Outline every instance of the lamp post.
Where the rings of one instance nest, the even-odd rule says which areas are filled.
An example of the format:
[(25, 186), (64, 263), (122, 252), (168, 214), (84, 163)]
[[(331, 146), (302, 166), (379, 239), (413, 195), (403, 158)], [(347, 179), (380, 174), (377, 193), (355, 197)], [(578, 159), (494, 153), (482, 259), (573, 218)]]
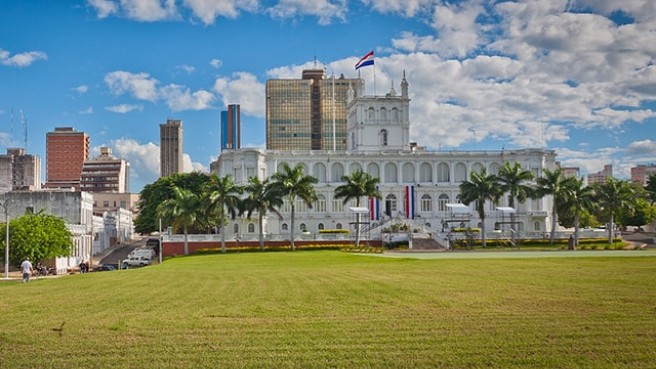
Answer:
[(6, 224), (5, 237), (6, 235), (5, 242), (5, 255), (4, 259), (5, 263), (4, 268), (4, 278), (7, 279), (9, 278), (9, 229), (8, 208), (5, 199), (5, 202), (0, 202), (0, 207), (1, 205), (4, 210), (5, 220)]

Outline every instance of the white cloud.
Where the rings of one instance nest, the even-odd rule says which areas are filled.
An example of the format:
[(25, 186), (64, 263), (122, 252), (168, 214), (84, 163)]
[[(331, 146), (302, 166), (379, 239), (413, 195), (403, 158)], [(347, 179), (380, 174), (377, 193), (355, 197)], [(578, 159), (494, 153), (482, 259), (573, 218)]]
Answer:
[(182, 70), (186, 72), (187, 74), (191, 74), (195, 71), (195, 67), (188, 65), (185, 64), (177, 66), (177, 68)]
[(254, 11), (258, 8), (258, 0), (243, 0), (239, 1), (231, 0), (184, 0), (183, 2), (192, 12), (194, 16), (198, 18), (206, 25), (212, 24), (219, 15), (228, 18), (236, 18), (239, 14), (239, 10)]
[(206, 166), (202, 164), (197, 162), (193, 162), (191, 158), (188, 154), (183, 154), (183, 172), (187, 173), (194, 172), (198, 172), (209, 173), (209, 168)]
[(87, 108), (79, 111), (78, 113), (84, 115), (93, 114), (94, 111), (92, 106), (91, 106)]
[(431, 5), (435, 3), (435, 0), (361, 0), (365, 5), (370, 6), (375, 10), (382, 13), (400, 13), (408, 17), (412, 17), (423, 9), (427, 9)]
[(84, 94), (88, 92), (88, 88), (89, 89), (87, 85), (81, 85), (76, 87), (75, 87), (71, 89), (71, 90), (76, 92), (80, 94)]
[(137, 74), (124, 71), (117, 71), (109, 73), (105, 76), (104, 80), (111, 92), (118, 96), (128, 92), (138, 99), (154, 102), (158, 98), (157, 90), (158, 80), (151, 78), (149, 74), (145, 73), (137, 73)]
[(47, 54), (43, 52), (39, 51), (32, 51), (16, 54), (12, 56), (10, 52), (0, 49), (0, 65), (16, 67), (20, 68), (29, 66), (35, 62), (39, 60), (47, 60)]
[(279, 0), (278, 4), (266, 10), (273, 18), (294, 18), (306, 15), (319, 17), (319, 24), (326, 25), (331, 23), (334, 17), (345, 22), (347, 7), (346, 0), (316, 0), (312, 1), (302, 0)]
[(210, 61), (210, 65), (214, 68), (217, 69), (221, 67), (223, 62), (222, 61), (222, 60), (214, 58)]
[(132, 139), (118, 139), (111, 142), (112, 151), (114, 156), (127, 160), (130, 164), (131, 170), (131, 177), (141, 184), (151, 183), (155, 181), (159, 178), (159, 162), (160, 150), (158, 146), (150, 142), (143, 145)]
[(105, 109), (112, 112), (117, 113), (123, 114), (128, 113), (132, 111), (142, 111), (143, 109), (143, 105), (137, 104), (121, 104), (119, 105), (118, 105), (107, 107)]
[(88, 0), (88, 4), (94, 8), (95, 8), (98, 13), (98, 18), (105, 18), (109, 16), (118, 12), (118, 5), (116, 2), (108, 0)]
[(185, 110), (203, 110), (211, 108), (214, 101), (215, 97), (212, 93), (204, 90), (200, 90), (192, 93), (187, 87), (171, 84), (160, 89), (160, 93), (165, 102), (170, 109), (175, 112)]
[(178, 17), (177, 9), (175, 4), (175, 0), (120, 0), (121, 7), (127, 16), (128, 17), (135, 20), (150, 22), (163, 20), (174, 19)]
[(626, 154), (634, 156), (644, 156), (642, 155), (656, 156), (656, 141), (649, 139), (645, 139), (647, 140), (635, 141), (628, 145), (625, 151)]
[(217, 78), (214, 84), (214, 90), (221, 95), (224, 105), (233, 104), (240, 104), (241, 111), (246, 114), (258, 117), (264, 117), (265, 113), (265, 85), (257, 80), (255, 76), (249, 73), (243, 72), (233, 73), (231, 78), (225, 77)]

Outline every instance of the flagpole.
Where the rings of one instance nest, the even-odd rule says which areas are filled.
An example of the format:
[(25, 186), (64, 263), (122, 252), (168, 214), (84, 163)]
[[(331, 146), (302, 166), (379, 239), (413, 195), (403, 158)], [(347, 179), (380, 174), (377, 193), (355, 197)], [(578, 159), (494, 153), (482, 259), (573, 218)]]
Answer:
[(375, 70), (376, 72), (376, 66), (374, 62), (373, 67), (373, 75), (374, 89), (374, 93), (373, 95), (375, 98), (376, 94), (376, 75)]
[(336, 115), (335, 108), (336, 110), (335, 99), (335, 76), (333, 71), (332, 76), (332, 114), (333, 146), (333, 150), (335, 153), (336, 149)]

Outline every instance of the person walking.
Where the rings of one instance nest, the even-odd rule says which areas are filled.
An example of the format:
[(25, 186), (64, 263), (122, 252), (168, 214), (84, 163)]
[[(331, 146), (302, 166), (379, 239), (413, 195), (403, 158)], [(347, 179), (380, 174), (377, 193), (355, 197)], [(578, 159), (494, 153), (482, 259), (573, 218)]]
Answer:
[(33, 271), (33, 267), (31, 261), (30, 263), (29, 257), (26, 257), (24, 261), (21, 263), (22, 277), (22, 283), (26, 283), (30, 281), (30, 276), (32, 275)]

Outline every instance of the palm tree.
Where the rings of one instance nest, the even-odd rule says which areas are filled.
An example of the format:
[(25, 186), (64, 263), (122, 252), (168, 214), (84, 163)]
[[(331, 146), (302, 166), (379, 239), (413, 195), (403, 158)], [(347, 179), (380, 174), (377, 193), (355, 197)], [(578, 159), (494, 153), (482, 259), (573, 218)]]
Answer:
[[(528, 197), (532, 196), (533, 192), (533, 188), (526, 183), (534, 178), (533, 172), (526, 170), (522, 170), (520, 163), (516, 162), (512, 165), (507, 161), (504, 166), (500, 168), (499, 172), (497, 175), (497, 180), (500, 185), (501, 193), (509, 193), (508, 203), (509, 207), (515, 209), (515, 199), (517, 199), (519, 203), (523, 203)], [(512, 244), (516, 245), (516, 233), (514, 232), (516, 211), (510, 214), (511, 228), (511, 236)]]
[(277, 209), (283, 205), (283, 199), (273, 183), (266, 179), (263, 181), (256, 177), (250, 177), (249, 182), (244, 188), (248, 195), (242, 202), (242, 211), (246, 212), (249, 220), (253, 212), (257, 212), (258, 214), (260, 251), (264, 251), (264, 242), (263, 219), (267, 212), (270, 211), (276, 214), (282, 220), (282, 216)]
[(292, 168), (284, 162), (282, 170), (273, 174), (272, 178), (275, 188), (282, 196), (286, 196), (291, 206), (291, 230), (290, 234), (291, 250), (295, 250), (294, 238), (295, 220), (295, 204), (297, 197), (305, 202), (309, 208), (312, 208), (312, 204), (317, 198), (314, 186), (318, 181), (314, 176), (304, 175), (303, 165), (299, 164)]
[(497, 178), (494, 174), (487, 175), (486, 171), (484, 168), (479, 172), (471, 172), (471, 181), (466, 181), (460, 184), (460, 195), (462, 203), (468, 205), (472, 202), (476, 202), (475, 207), (481, 221), (482, 246), (486, 248), (485, 213), (485, 203), (487, 200), (496, 202), (502, 193), (497, 182)]
[(614, 222), (614, 218), (618, 211), (625, 208), (632, 208), (635, 203), (635, 191), (631, 184), (627, 181), (617, 180), (613, 178), (609, 178), (604, 184), (596, 184), (594, 188), (595, 196), (599, 205), (609, 217), (608, 230), (608, 243), (611, 244), (614, 236), (614, 230), (615, 226)]
[(158, 205), (157, 210), (158, 215), (166, 222), (170, 224), (177, 229), (182, 228), (184, 233), (184, 254), (189, 255), (188, 238), (188, 229), (196, 222), (199, 217), (200, 200), (199, 196), (188, 190), (173, 186), (174, 197), (166, 200)]
[(216, 220), (221, 236), (221, 249), (222, 253), (226, 253), (225, 242), (225, 233), (224, 228), (227, 221), (226, 212), (230, 213), (231, 219), (235, 218), (239, 209), (240, 201), (240, 195), (244, 190), (236, 184), (231, 176), (219, 177), (215, 174), (212, 174), (204, 189), (205, 194), (203, 204), (206, 211), (210, 219)]
[(585, 187), (583, 179), (579, 179), (573, 177), (565, 179), (561, 184), (562, 188), (561, 196), (562, 196), (561, 200), (558, 204), (560, 211), (568, 212), (574, 214), (574, 226), (575, 230), (574, 235), (574, 246), (577, 247), (579, 242), (580, 219), (583, 211), (590, 211), (594, 209), (596, 205), (594, 198), (594, 193), (592, 187), (586, 186)]
[[(360, 207), (362, 197), (374, 197), (380, 199), (383, 197), (377, 187), (379, 183), (379, 178), (375, 178), (368, 173), (366, 173), (361, 170), (357, 170), (350, 175), (352, 176), (342, 176), (342, 181), (346, 183), (335, 188), (335, 199), (344, 198), (343, 203), (346, 204), (352, 199), (356, 199), (356, 206)], [(356, 211), (356, 236), (355, 247), (359, 249), (360, 235), (360, 220), (361, 214)]]
[(558, 220), (558, 206), (563, 200), (565, 189), (565, 183), (566, 179), (563, 174), (561, 168), (557, 168), (556, 170), (552, 171), (548, 169), (544, 169), (543, 176), (536, 179), (537, 186), (536, 191), (536, 195), (539, 197), (543, 197), (547, 195), (552, 195), (552, 208), (551, 212), (552, 220), (550, 235), (550, 244), (554, 243), (556, 227)]

